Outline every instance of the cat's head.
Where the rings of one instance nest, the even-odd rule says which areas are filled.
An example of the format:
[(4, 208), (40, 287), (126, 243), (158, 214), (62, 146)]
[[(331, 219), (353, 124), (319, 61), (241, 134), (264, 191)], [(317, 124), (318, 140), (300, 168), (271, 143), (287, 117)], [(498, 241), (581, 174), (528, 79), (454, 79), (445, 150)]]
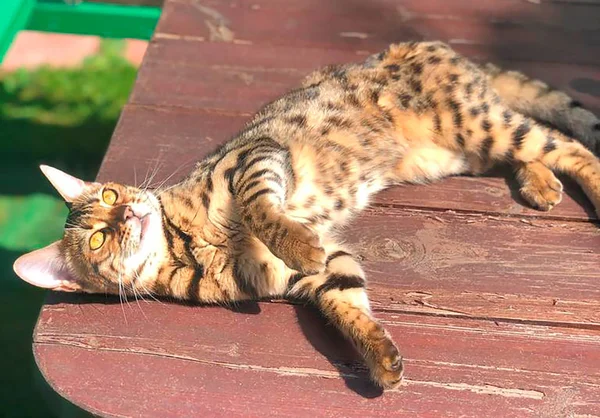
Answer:
[(15, 273), (27, 282), (39, 287), (63, 291), (80, 291), (92, 293), (130, 293), (133, 285), (143, 290), (152, 276), (146, 267), (150, 260), (161, 260), (167, 251), (164, 242), (161, 207), (157, 198), (152, 192), (115, 183), (86, 182), (49, 166), (40, 166), (41, 170), (65, 200), (70, 209), (62, 239), (46, 247), (21, 256), (14, 264)]

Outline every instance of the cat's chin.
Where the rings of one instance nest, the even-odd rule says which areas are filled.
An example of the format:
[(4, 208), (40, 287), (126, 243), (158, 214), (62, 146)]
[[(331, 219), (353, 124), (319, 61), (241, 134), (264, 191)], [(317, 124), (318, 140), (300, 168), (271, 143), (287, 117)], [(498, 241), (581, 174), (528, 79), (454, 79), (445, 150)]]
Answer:
[(139, 232), (139, 237), (136, 251), (129, 257), (128, 263), (131, 267), (136, 268), (145, 261), (145, 259), (153, 254), (156, 254), (159, 249), (162, 235), (162, 224), (160, 215), (153, 211), (151, 211), (139, 219), (139, 226), (136, 228)]
[(151, 243), (152, 240), (151, 235), (155, 232), (157, 220), (158, 217), (155, 213), (151, 212), (141, 218), (141, 223), (139, 239), (138, 252), (141, 253), (149, 252), (148, 247)]

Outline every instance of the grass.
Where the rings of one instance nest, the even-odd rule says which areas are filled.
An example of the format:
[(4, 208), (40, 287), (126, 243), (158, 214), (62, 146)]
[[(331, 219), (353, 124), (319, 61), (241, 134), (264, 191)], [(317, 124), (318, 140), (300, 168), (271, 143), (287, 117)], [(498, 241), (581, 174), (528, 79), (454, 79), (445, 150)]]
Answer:
[(43, 67), (32, 71), (22, 70), (0, 75), (0, 186), (0, 270), (3, 289), (0, 295), (0, 365), (3, 374), (0, 386), (0, 415), (6, 417), (40, 417), (63, 416), (65, 411), (56, 412), (56, 397), (45, 387), (35, 365), (31, 351), (31, 336), (45, 293), (23, 282), (15, 276), (12, 270), (12, 262), (24, 252), (41, 247), (60, 238), (67, 209), (37, 167), (42, 163), (52, 165), (86, 179), (93, 179), (98, 169), (121, 110), (127, 99), (136, 75), (136, 68), (121, 56), (123, 43), (119, 41), (104, 41), (98, 53), (88, 58), (78, 68), (58, 69)]

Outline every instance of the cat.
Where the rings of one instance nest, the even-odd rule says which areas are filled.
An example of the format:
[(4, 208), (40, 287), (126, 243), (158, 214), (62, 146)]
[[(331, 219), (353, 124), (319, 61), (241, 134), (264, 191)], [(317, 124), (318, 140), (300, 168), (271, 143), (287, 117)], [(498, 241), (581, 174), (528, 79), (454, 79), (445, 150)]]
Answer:
[(103, 184), (83, 181), (46, 165), (40, 168), (70, 207), (63, 239), (16, 260), (14, 269), (21, 278), (34, 285), (55, 290), (133, 295), (141, 293), (214, 304), (253, 299), (281, 297), (312, 302), (354, 345), (364, 358), (374, 382), (384, 388), (398, 387), (403, 375), (402, 356), (389, 334), (371, 312), (365, 286), (365, 275), (357, 259), (338, 237), (341, 227), (368, 204), (371, 194), (399, 183), (428, 183), (451, 175), (484, 173), (497, 163), (506, 162), (514, 167), (522, 196), (540, 210), (549, 210), (561, 201), (562, 186), (552, 170), (569, 173), (581, 186), (598, 211), (600, 207), (600, 162), (590, 150), (600, 151), (600, 121), (570, 97), (520, 73), (501, 70), (493, 65), (476, 65), (441, 42), (399, 43), (361, 63), (326, 67), (309, 75), (300, 87), (264, 107), (232, 140), (198, 163), (186, 179), (161, 193), (111, 182)]

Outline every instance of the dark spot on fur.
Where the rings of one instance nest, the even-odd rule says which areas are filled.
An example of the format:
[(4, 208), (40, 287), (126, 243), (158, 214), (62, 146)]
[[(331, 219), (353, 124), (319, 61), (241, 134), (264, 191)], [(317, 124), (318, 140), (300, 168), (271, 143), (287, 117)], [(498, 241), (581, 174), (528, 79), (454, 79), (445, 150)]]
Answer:
[(348, 129), (352, 127), (352, 123), (349, 119), (344, 119), (338, 116), (330, 116), (324, 121), (328, 124), (336, 127)]
[(476, 117), (481, 113), (481, 109), (478, 107), (472, 107), (469, 111), (469, 112), (472, 117)]
[(572, 100), (569, 104), (569, 107), (572, 108), (578, 108), (583, 107), (582, 103), (576, 100)]
[(429, 60), (427, 60), (429, 64), (439, 64), (441, 62), (441, 58), (437, 56), (432, 56), (427, 59)]
[(406, 93), (404, 93), (399, 96), (399, 97), (401, 104), (404, 108), (408, 108), (412, 99), (412, 96)]
[(355, 107), (360, 107), (360, 103), (356, 95), (354, 94), (350, 94), (348, 95), (347, 96), (347, 100), (349, 104)]
[(465, 92), (468, 99), (472, 94), (474, 89), (474, 84), (472, 83), (468, 83), (465, 88)]
[(482, 143), (480, 151), (481, 158), (485, 161), (488, 161), (490, 158), (490, 152), (494, 142), (493, 138), (491, 136), (487, 136)]
[(546, 140), (546, 142), (543, 151), (546, 154), (555, 150), (556, 149), (556, 145), (553, 138), (552, 137), (548, 137)]
[(439, 115), (440, 114), (435, 114), (433, 118), (434, 126), (434, 130), (438, 133), (440, 133), (442, 129), (441, 126), (441, 119)]
[(396, 72), (400, 70), (400, 69), (399, 65), (395, 64), (389, 64), (391, 65), (386, 65), (384, 68), (387, 70), (391, 72)]
[(306, 116), (304, 115), (294, 115), (294, 116), (287, 118), (288, 122), (299, 126), (300, 127), (304, 127), (306, 124)]
[(505, 126), (507, 127), (511, 125), (513, 115), (511, 111), (507, 109), (507, 110), (504, 111), (502, 115), (504, 122)]
[(531, 128), (528, 122), (526, 121), (517, 127), (517, 128), (513, 133), (512, 137), (514, 146), (518, 149), (520, 149), (527, 134), (530, 132)]
[(422, 93), (422, 85), (420, 81), (415, 79), (414, 79), (409, 82), (409, 83), (413, 91), (414, 91), (419, 94)]
[(420, 63), (416, 62), (416, 63), (411, 64), (411, 70), (414, 74), (419, 75), (423, 72), (423, 65)]
[(463, 121), (463, 117), (461, 111), (460, 104), (452, 99), (448, 99), (446, 103), (451, 110), (453, 114), (453, 121), (456, 128), (458, 128), (462, 127)]
[(204, 207), (208, 209), (210, 205), (210, 199), (207, 193), (202, 193), (202, 202), (204, 206)]

